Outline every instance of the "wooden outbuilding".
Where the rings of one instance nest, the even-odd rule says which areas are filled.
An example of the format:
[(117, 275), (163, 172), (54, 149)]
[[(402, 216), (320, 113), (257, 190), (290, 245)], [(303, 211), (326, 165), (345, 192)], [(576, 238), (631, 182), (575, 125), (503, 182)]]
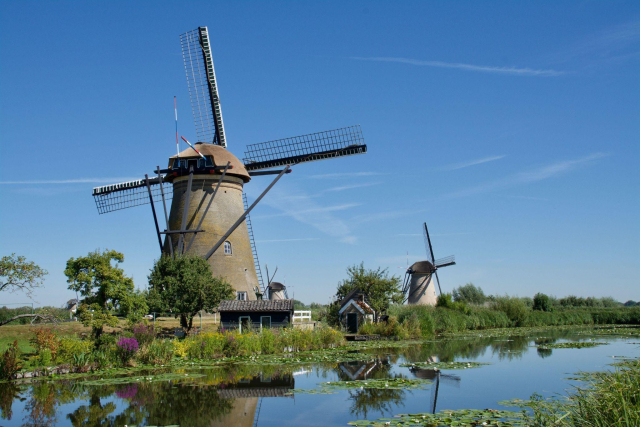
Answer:
[(340, 303), (339, 318), (342, 325), (351, 333), (356, 333), (362, 324), (375, 321), (375, 312), (370, 305), (368, 298), (365, 294), (358, 289), (354, 289), (342, 299)]
[(225, 300), (220, 303), (218, 310), (222, 327), (228, 330), (233, 330), (237, 329), (241, 332), (246, 332), (250, 329), (255, 331), (259, 331), (263, 328), (281, 328), (291, 326), (293, 317), (294, 307), (293, 300), (289, 299), (283, 300)]

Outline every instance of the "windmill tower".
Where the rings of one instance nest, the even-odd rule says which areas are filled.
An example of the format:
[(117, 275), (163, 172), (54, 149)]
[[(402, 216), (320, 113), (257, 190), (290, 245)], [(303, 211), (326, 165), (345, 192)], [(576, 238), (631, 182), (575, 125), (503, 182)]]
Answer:
[[(156, 168), (153, 178), (146, 175), (144, 179), (94, 188), (93, 195), (100, 214), (145, 204), (151, 205), (160, 251), (172, 256), (188, 253), (201, 256), (208, 261), (214, 275), (225, 277), (235, 289), (239, 300), (256, 300), (264, 291), (252, 230), (249, 226), (248, 214), (283, 175), (291, 172), (291, 166), (301, 163), (366, 153), (367, 149), (359, 126), (355, 126), (256, 144), (247, 145), (242, 162), (228, 150), (207, 27), (200, 27), (180, 36), (184, 62), (198, 142), (192, 145), (186, 138), (181, 137), (190, 147), (170, 158), (167, 169)], [(243, 203), (243, 189), (254, 176), (277, 175), (250, 207)], [(166, 228), (161, 232), (155, 205), (156, 201), (162, 203)], [(176, 143), (179, 143), (176, 112)], [(171, 198), (170, 214), (165, 203)]]
[(428, 260), (416, 262), (407, 269), (402, 291), (405, 295), (405, 301), (409, 304), (436, 305), (437, 299), (433, 276), (437, 284), (439, 293), (442, 294), (437, 273), (438, 268), (455, 265), (455, 258), (453, 255), (443, 258), (435, 260), (426, 222), (424, 224), (423, 234)]

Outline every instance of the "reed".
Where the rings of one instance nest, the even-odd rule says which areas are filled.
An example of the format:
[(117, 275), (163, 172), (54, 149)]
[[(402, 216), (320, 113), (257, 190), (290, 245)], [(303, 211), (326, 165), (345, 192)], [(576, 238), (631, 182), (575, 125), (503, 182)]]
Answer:
[(529, 417), (529, 425), (542, 426), (553, 425), (569, 427), (578, 426), (600, 427), (611, 426), (640, 426), (640, 396), (638, 392), (640, 388), (640, 360), (636, 359), (617, 364), (613, 371), (600, 372), (585, 374), (584, 378), (588, 380), (585, 387), (575, 389), (562, 399), (543, 399), (537, 394), (525, 406), (532, 408), (532, 413)]

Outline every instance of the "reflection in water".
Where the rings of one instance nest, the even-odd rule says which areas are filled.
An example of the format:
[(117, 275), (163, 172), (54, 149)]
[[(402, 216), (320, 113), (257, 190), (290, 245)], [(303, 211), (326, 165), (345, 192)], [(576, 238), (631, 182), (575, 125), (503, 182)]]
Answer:
[[(368, 412), (391, 413), (395, 408), (403, 406), (403, 400), (407, 391), (395, 389), (358, 389), (354, 390), (348, 390), (349, 398), (351, 402), (350, 410), (351, 414), (359, 418), (367, 418)], [(391, 359), (396, 359), (390, 355), (384, 356), (376, 356), (373, 360), (369, 360), (364, 362), (357, 362), (353, 361), (340, 363), (337, 370), (338, 376), (341, 380), (346, 381), (388, 378), (401, 378), (405, 376), (396, 374), (391, 376), (390, 371), (392, 366)]]
[[(496, 359), (508, 361), (532, 350), (532, 345), (542, 345), (555, 342), (559, 339), (579, 340), (586, 338), (571, 331), (558, 331), (541, 332), (535, 336), (481, 337), (467, 337), (456, 339), (444, 339), (403, 347), (376, 349), (360, 349), (363, 361), (334, 364), (248, 365), (243, 364), (173, 371), (181, 373), (199, 373), (201, 378), (187, 378), (178, 381), (142, 382), (119, 384), (86, 385), (83, 380), (43, 380), (20, 384), (3, 382), (0, 386), (0, 425), (17, 426), (51, 426), (59, 423), (76, 426), (173, 425), (185, 427), (206, 425), (210, 427), (234, 425), (245, 426), (259, 425), (261, 409), (278, 407), (278, 401), (269, 401), (268, 405), (263, 405), (263, 398), (278, 398), (281, 403), (294, 403), (288, 392), (295, 387), (295, 375), (305, 375), (318, 379), (329, 376), (345, 381), (404, 377), (405, 370), (397, 370), (397, 363), (406, 362), (410, 363), (431, 361), (447, 362), (476, 359), (485, 355), (495, 355)], [(386, 389), (341, 390), (347, 398), (348, 406), (335, 409), (340, 412), (348, 409), (352, 417), (361, 419), (398, 413), (410, 399), (425, 395), (418, 391)], [(430, 402), (424, 402), (424, 407), (436, 413), (438, 401), (450, 386), (461, 387), (461, 378), (443, 371), (414, 367), (409, 370), (415, 378), (432, 380)], [(551, 350), (536, 347), (538, 357), (552, 356)], [(287, 424), (283, 413), (282, 424)], [(312, 399), (324, 399), (321, 395)]]

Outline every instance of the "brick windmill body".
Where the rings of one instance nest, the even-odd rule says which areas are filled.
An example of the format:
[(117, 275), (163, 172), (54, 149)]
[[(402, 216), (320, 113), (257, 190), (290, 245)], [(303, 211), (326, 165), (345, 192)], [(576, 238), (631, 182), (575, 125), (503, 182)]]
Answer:
[[(190, 147), (170, 157), (167, 169), (156, 168), (153, 178), (146, 175), (144, 179), (94, 188), (92, 192), (100, 214), (145, 204), (151, 205), (160, 250), (167, 255), (193, 254), (204, 257), (208, 262), (214, 275), (225, 277), (235, 289), (238, 299), (254, 300), (266, 293), (257, 255), (249, 213), (283, 175), (291, 172), (291, 166), (300, 163), (366, 153), (367, 149), (359, 126), (355, 126), (256, 144), (248, 145), (242, 161), (228, 150), (207, 28), (201, 27), (180, 36), (198, 142), (193, 145), (185, 138), (181, 137)], [(244, 187), (254, 176), (277, 175), (250, 207), (243, 192)], [(155, 204), (162, 203), (166, 229), (161, 231)], [(176, 111), (176, 142), (179, 146)], [(170, 214), (167, 209), (167, 201), (171, 197)]]

